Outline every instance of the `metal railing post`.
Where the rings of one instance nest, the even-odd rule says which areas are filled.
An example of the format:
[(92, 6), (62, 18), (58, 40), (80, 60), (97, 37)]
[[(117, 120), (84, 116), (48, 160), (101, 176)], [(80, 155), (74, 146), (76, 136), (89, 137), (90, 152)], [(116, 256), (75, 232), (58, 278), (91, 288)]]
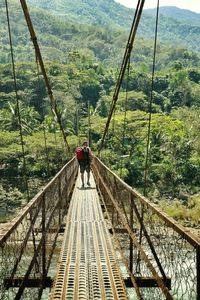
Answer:
[[(131, 236), (130, 239), (130, 248), (129, 246), (130, 257), (129, 264), (130, 272), (133, 273), (133, 242)], [(130, 225), (132, 231), (133, 229), (133, 203), (134, 199), (132, 193), (130, 196), (131, 201), (130, 204)]]
[(62, 218), (61, 214), (63, 206), (62, 196), (61, 185), (61, 176), (59, 176), (58, 179), (59, 180), (58, 185), (58, 189), (59, 203), (59, 227), (61, 226)]
[(42, 283), (44, 288), (46, 276), (46, 227), (45, 223), (46, 219), (46, 215), (45, 198), (45, 194), (44, 192), (42, 199)]
[(200, 247), (197, 247), (196, 254), (197, 257), (196, 262), (197, 278), (197, 300), (200, 299)]

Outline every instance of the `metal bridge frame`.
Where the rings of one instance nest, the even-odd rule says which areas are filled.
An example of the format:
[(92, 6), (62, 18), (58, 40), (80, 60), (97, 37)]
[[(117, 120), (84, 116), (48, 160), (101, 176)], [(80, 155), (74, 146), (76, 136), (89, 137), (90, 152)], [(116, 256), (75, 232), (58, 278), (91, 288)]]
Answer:
[[(102, 163), (96, 156), (93, 162), (93, 170), (100, 195), (107, 213), (109, 228), (116, 240), (114, 244), (127, 270), (126, 282), (128, 286), (133, 286), (139, 299), (171, 299), (175, 297), (179, 299), (200, 299), (200, 254), (200, 241), (187, 230), (165, 214), (156, 206), (125, 183)], [(47, 277), (58, 234), (67, 211), (71, 194), (77, 173), (78, 167), (77, 161), (74, 157), (51, 181), (42, 191), (37, 194), (12, 222), (0, 232), (0, 300), (24, 298), (40, 299), (44, 288), (52, 284), (52, 279)]]
[[(76, 159), (72, 158), (61, 170), (29, 203), (29, 204), (22, 209), (17, 217), (0, 231), (0, 299), (21, 299), (22, 296), (29, 299), (40, 299), (44, 288), (50, 285), (52, 281), (47, 278), (48, 272), (52, 257), (55, 248), (58, 235), (69, 205), (70, 195), (73, 189), (75, 178), (77, 174), (78, 166)], [(26, 287), (28, 287), (35, 287), (32, 289)]]
[[(156, 299), (166, 299), (173, 299), (173, 295), (180, 299), (200, 299), (200, 240), (189, 231), (163, 212), (154, 204), (124, 182), (102, 163), (98, 158), (94, 158), (93, 169), (99, 192), (103, 200), (110, 224), (111, 231), (116, 239), (117, 250), (120, 252), (125, 265), (126, 265), (129, 276), (126, 281), (129, 286), (134, 286), (137, 292), (140, 286), (147, 286), (143, 293), (144, 299)], [(154, 286), (160, 288), (147, 288)]]

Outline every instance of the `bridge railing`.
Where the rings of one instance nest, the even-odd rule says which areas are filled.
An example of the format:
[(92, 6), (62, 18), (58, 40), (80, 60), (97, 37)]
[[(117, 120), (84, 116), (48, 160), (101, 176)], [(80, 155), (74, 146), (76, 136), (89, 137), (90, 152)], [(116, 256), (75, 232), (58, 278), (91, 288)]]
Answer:
[(110, 222), (111, 230), (116, 240), (116, 250), (120, 253), (127, 270), (127, 285), (135, 287), (135, 291), (139, 299), (200, 299), (200, 240), (188, 230), (179, 224), (172, 218), (168, 216), (162, 210), (124, 182), (102, 163), (98, 158), (94, 158), (93, 166), (93, 170), (99, 191), (102, 197)]
[(44, 288), (49, 285), (47, 275), (55, 247), (58, 234), (69, 204), (69, 199), (74, 183), (75, 177), (77, 173), (77, 160), (74, 158), (68, 162), (54, 178), (24, 207), (13, 221), (0, 231), (0, 299), (40, 299)]

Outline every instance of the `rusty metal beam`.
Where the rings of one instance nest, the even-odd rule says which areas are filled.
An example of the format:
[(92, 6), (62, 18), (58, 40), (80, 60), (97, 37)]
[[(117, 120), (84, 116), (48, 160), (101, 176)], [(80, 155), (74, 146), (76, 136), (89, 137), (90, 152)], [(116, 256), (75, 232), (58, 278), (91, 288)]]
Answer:
[(70, 168), (70, 167), (75, 160), (75, 158), (72, 158), (55, 176), (44, 188), (39, 191), (25, 207), (21, 209), (19, 213), (12, 221), (5, 225), (7, 226), (2, 228), (0, 231), (0, 248), (4, 243), (21, 222), (28, 213), (30, 213), (30, 212), (37, 203), (38, 208), (39, 207), (42, 200), (43, 195), (50, 190), (53, 185), (54, 185), (56, 180), (60, 177), (62, 176), (66, 169), (66, 168)]
[[(117, 248), (120, 254), (124, 264), (130, 276), (129, 278), (130, 278), (132, 285), (133, 288), (134, 286), (138, 299), (138, 300), (142, 300), (143, 299), (136, 281), (132, 271), (132, 268), (129, 269), (130, 265), (130, 261), (129, 263), (126, 258), (123, 255), (121, 247), (119, 242), (116, 236), (118, 229), (119, 229), (119, 233), (123, 233), (127, 233), (127, 229), (123, 228), (122, 231), (123, 232), (120, 232), (120, 228), (114, 228), (112, 225), (112, 222), (106, 206), (105, 201), (102, 194), (100, 190), (98, 190), (98, 193), (102, 202), (107, 215), (108, 220), (109, 220), (112, 227), (112, 228), (109, 229), (109, 232), (112, 234), (114, 234), (116, 248)], [(97, 178), (96, 179), (97, 181)]]
[[(152, 277), (141, 277), (135, 276), (136, 284), (137, 282), (138, 287), (142, 288), (153, 287), (159, 287), (157, 281)], [(160, 278), (165, 284), (170, 291), (171, 288), (171, 278), (165, 278), (167, 279)], [(126, 278), (124, 280), (126, 287), (133, 287), (133, 285), (131, 279), (132, 278)]]
[[(77, 162), (74, 157), (70, 162), (68, 162), (56, 176), (29, 202), (27, 206), (20, 211), (17, 217), (2, 230), (0, 230), (0, 252), (1, 270), (4, 270), (1, 277), (0, 288), (3, 294), (6, 288), (10, 299), (20, 299), (26, 294), (38, 295), (33, 299), (38, 299), (39, 295), (42, 295), (43, 288), (48, 284), (47, 275), (61, 224), (58, 220), (62, 221), (69, 202), (69, 196), (73, 187), (78, 168)], [(35, 287), (32, 291), (25, 289), (28, 287)], [(33, 251), (32, 255), (27, 255), (31, 249)], [(17, 288), (9, 288), (13, 286)], [(41, 259), (38, 263), (38, 258)], [(33, 279), (34, 275), (36, 280)], [(19, 273), (20, 277), (18, 278)]]
[[(135, 235), (129, 225), (127, 224), (126, 219), (124, 216), (124, 215), (116, 202), (110, 190), (104, 181), (101, 175), (99, 173), (98, 175), (98, 179), (104, 187), (104, 190), (105, 188), (107, 194), (112, 202), (116, 210), (123, 225), (127, 230), (136, 248), (139, 249), (141, 256), (143, 259), (146, 265), (156, 280), (163, 293), (166, 297), (168, 299), (173, 299), (169, 292), (168, 288), (166, 287), (164, 283), (160, 278), (156, 270), (146, 254), (144, 250), (139, 243)], [(95, 167), (93, 163), (93, 168), (95, 168)], [(111, 171), (108, 168), (109, 172)], [(115, 176), (114, 172), (113, 175)]]
[(135, 197), (140, 200), (141, 203), (149, 208), (154, 212), (164, 221), (168, 224), (168, 226), (175, 230), (178, 233), (193, 246), (196, 247), (194, 248), (200, 247), (200, 239), (183, 226), (176, 221), (171, 217), (170, 217), (165, 213), (156, 205), (149, 200), (133, 188), (127, 184), (118, 176), (113, 172), (104, 164), (96, 157), (94, 158), (110, 175), (111, 176), (115, 177), (120, 184), (124, 189), (128, 191)]
[[(133, 273), (138, 276), (156, 276), (149, 273), (152, 269), (144, 255), (146, 253), (155, 268), (154, 259), (148, 241), (149, 237), (165, 272), (167, 278), (171, 278), (172, 289), (177, 291), (176, 295), (180, 298), (187, 293), (191, 299), (200, 299), (200, 271), (199, 267), (200, 261), (200, 239), (160, 210), (158, 206), (151, 202), (125, 183), (116, 175), (102, 163), (96, 156), (93, 161), (93, 169), (99, 189), (99, 192), (102, 196), (105, 208), (109, 217), (109, 227), (113, 227), (110, 230), (120, 247), (118, 249), (123, 258), (130, 261), (129, 268), (129, 272), (132, 266), (131, 259), (132, 252), (129, 240), (130, 236), (134, 243), (133, 253), (135, 258), (138, 250), (140, 253), (140, 267), (138, 268), (138, 264), (133, 261), (133, 272), (129, 273), (133, 286), (135, 286), (130, 273)], [(139, 238), (139, 231), (141, 220), (139, 209), (144, 211), (145, 215), (142, 222), (146, 226), (146, 231), (143, 236), (141, 244)], [(158, 275), (157, 282), (160, 288), (165, 281), (164, 277), (155, 267)], [(120, 234), (120, 232), (115, 232), (115, 227), (121, 227), (122, 231), (127, 230), (126, 234)], [(135, 199), (136, 211), (133, 206), (130, 211), (132, 197)], [(131, 222), (132, 214), (133, 210), (134, 224), (133, 231), (131, 228)], [(145, 253), (142, 254), (140, 245), (144, 245)], [(176, 272), (170, 272), (175, 269), (176, 267)], [(130, 247), (130, 251), (128, 251), (128, 244)], [(169, 299), (168, 295), (165, 294), (166, 298)], [(126, 249), (123, 247), (126, 243)], [(190, 259), (186, 259), (188, 256)]]
[(42, 284), (43, 286), (43, 288), (51, 288), (53, 283), (53, 279), (50, 277), (46, 277), (44, 282), (43, 279), (39, 278), (30, 278), (24, 281), (24, 277), (20, 277), (16, 278), (13, 278), (12, 280), (8, 278), (4, 279), (4, 285), (6, 288), (7, 289), (12, 288), (16, 288), (21, 286), (23, 282), (26, 288), (32, 288), (41, 287)]
[(197, 269), (197, 299), (200, 299), (200, 247), (197, 247), (196, 251), (197, 259), (196, 267)]

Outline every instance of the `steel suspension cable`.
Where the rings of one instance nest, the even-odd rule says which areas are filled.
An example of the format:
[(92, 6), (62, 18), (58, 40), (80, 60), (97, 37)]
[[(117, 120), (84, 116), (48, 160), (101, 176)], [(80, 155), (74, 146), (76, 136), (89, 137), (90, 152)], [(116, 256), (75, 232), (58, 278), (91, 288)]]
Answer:
[(35, 50), (40, 66), (44, 79), (47, 89), (50, 101), (51, 107), (53, 113), (56, 117), (58, 123), (63, 136), (64, 142), (68, 151), (70, 155), (72, 155), (70, 147), (67, 141), (67, 137), (63, 127), (62, 124), (61, 118), (57, 108), (57, 104), (52, 91), (43, 61), (39, 46), (37, 40), (37, 38), (35, 34), (33, 26), (28, 9), (27, 5), (25, 0), (20, 0), (21, 4), (24, 14), (28, 28), (30, 33), (31, 39), (33, 43)]
[[(129, 55), (128, 63), (127, 72), (126, 89), (125, 103), (124, 106), (125, 104), (124, 116), (123, 125), (122, 142), (122, 155), (124, 155), (125, 145), (125, 134), (126, 128), (127, 112), (128, 96), (128, 86), (129, 82), (130, 68), (130, 57)], [(121, 157), (120, 164), (120, 178), (122, 174), (123, 161), (123, 157)]]
[(76, 127), (77, 141), (77, 148), (80, 144), (80, 140), (79, 125), (79, 114), (78, 107), (77, 98), (75, 102), (76, 108), (76, 118), (75, 116), (76, 120)]
[(159, 0), (157, 0), (156, 22), (155, 29), (154, 47), (153, 56), (152, 74), (151, 83), (151, 85), (150, 101), (149, 106), (149, 114), (148, 123), (147, 136), (146, 155), (145, 165), (144, 180), (144, 195), (146, 196), (147, 181), (148, 169), (149, 156), (150, 144), (151, 125), (152, 111), (153, 96), (154, 86), (155, 68), (156, 58), (157, 40), (158, 29), (158, 25), (159, 7)]
[(19, 98), (17, 86), (16, 73), (15, 63), (14, 58), (13, 47), (11, 30), (9, 14), (8, 2), (5, 0), (6, 11), (8, 30), (9, 38), (10, 50), (12, 65), (13, 77), (14, 83), (14, 87), (16, 99), (16, 109), (18, 122), (20, 138), (22, 152), (23, 162), (23, 177), (25, 185), (25, 187), (27, 195), (27, 201), (31, 200), (30, 199), (29, 187), (28, 183), (27, 174), (27, 168), (25, 156), (25, 152), (23, 135), (22, 124), (21, 120), (19, 102)]
[(129, 58), (131, 53), (137, 30), (141, 16), (145, 0), (138, 0), (138, 2), (135, 13), (131, 28), (124, 55), (119, 75), (117, 81), (112, 101), (110, 110), (105, 127), (105, 128), (102, 139), (100, 145), (98, 153), (99, 154), (104, 144), (105, 137), (108, 131), (108, 130), (112, 116), (113, 113), (118, 99), (118, 96), (121, 85), (124, 75)]
[[(53, 132), (54, 136), (55, 148), (57, 154), (58, 151), (58, 144), (56, 132), (56, 125), (53, 121)], [(57, 160), (59, 159), (56, 160), (56, 165), (58, 169), (62, 166), (63, 166), (63, 158), (61, 155), (61, 159)]]
[[(145, 162), (144, 179), (144, 195), (147, 196), (147, 178), (149, 167), (148, 162), (149, 164), (149, 158), (150, 142), (151, 126), (152, 108), (153, 98), (154, 84), (155, 70), (156, 56), (157, 42), (158, 26), (159, 6), (159, 0), (157, 0), (156, 22), (155, 29), (154, 47), (153, 56), (152, 74), (151, 83), (151, 90), (149, 106), (149, 115), (148, 122), (147, 135), (146, 156)], [(142, 223), (140, 229), (139, 240), (140, 244), (142, 243), (143, 229), (144, 210), (142, 206), (141, 213), (141, 219)], [(166, 279), (166, 275), (158, 258), (156, 254), (155, 258), (158, 265), (160, 271), (164, 279)], [(137, 256), (136, 265), (136, 272), (140, 273), (140, 251), (139, 251)], [(155, 249), (151, 249), (153, 253), (155, 253)]]
[(91, 127), (90, 112), (90, 102), (89, 99), (87, 104), (88, 106), (88, 141), (90, 148), (91, 146), (91, 128), (89, 127)]
[[(41, 109), (43, 122), (42, 127), (44, 140), (45, 150), (46, 159), (47, 167), (47, 172), (49, 178), (50, 176), (50, 171), (49, 158), (49, 154), (47, 146), (47, 138), (46, 131), (44, 123), (44, 113), (43, 102), (41, 105)], [(37, 55), (36, 58), (36, 62), (37, 70), (38, 84), (38, 88), (40, 91), (39, 76), (39, 69)]]

